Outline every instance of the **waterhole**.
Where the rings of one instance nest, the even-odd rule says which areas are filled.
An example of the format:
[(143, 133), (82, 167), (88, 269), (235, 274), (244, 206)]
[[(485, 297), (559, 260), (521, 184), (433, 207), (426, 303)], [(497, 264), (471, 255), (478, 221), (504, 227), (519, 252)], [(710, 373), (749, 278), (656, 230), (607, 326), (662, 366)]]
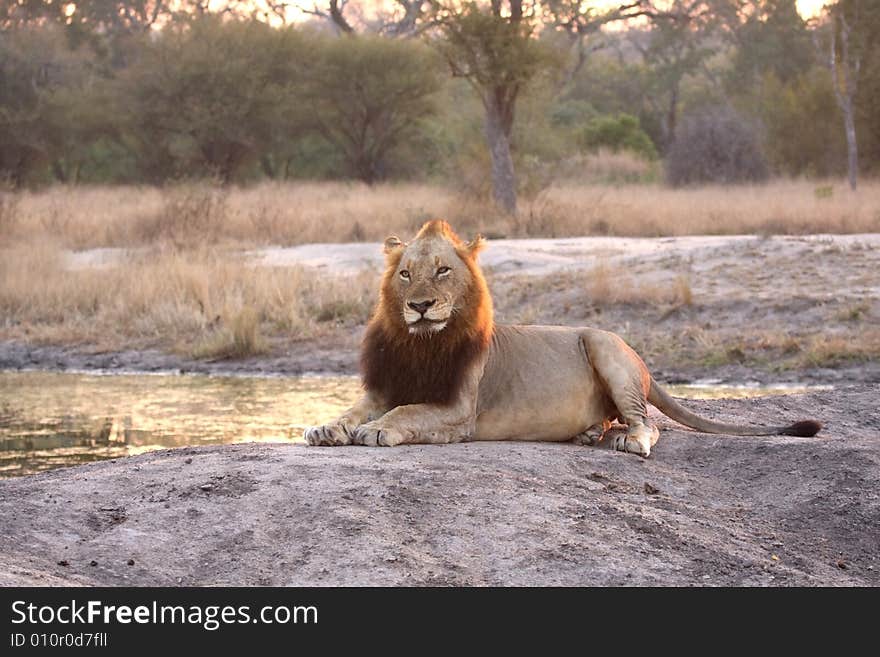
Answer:
[[(164, 448), (249, 442), (301, 442), (304, 427), (327, 422), (349, 406), (361, 391), (358, 379), (350, 376), (268, 377), (181, 375), (106, 375), (40, 372), (0, 372), (0, 478), (23, 475), (100, 460), (113, 459)], [(677, 396), (696, 398), (738, 397), (805, 392), (806, 386), (726, 386), (700, 385), (668, 387)]]

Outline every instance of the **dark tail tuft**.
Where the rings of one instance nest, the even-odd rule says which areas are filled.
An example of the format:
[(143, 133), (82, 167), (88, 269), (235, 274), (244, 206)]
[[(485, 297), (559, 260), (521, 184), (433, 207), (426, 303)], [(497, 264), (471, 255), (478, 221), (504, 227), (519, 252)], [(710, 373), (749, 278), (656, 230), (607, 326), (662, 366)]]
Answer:
[(822, 424), (814, 420), (803, 420), (794, 423), (788, 427), (786, 427), (782, 433), (786, 435), (804, 437), (811, 437), (816, 435), (822, 428)]

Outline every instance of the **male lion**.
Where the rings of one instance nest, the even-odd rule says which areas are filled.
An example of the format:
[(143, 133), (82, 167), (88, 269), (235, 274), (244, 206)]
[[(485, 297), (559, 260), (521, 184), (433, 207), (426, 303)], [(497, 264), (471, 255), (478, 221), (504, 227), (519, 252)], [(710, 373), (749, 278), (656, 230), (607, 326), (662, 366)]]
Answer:
[(387, 267), (383, 277), (378, 305), (365, 333), (361, 360), (365, 395), (333, 423), (307, 429), (303, 434), (309, 445), (396, 445), (408, 443), (446, 443), (473, 440), (512, 440), (561, 441), (573, 439), (587, 445), (600, 441), (615, 419), (628, 426), (611, 441), (613, 449), (648, 457), (660, 434), (647, 415), (647, 400), (672, 419), (703, 432), (743, 435), (775, 435), (814, 436), (822, 426), (811, 419), (783, 427), (761, 427), (726, 424), (704, 419), (683, 407), (653, 380), (641, 358), (617, 335), (597, 329), (542, 326), (494, 326), (491, 296), (475, 258), (485, 243), (481, 237), (464, 244), (445, 221), (435, 220), (425, 224), (411, 244), (390, 236), (385, 243)]

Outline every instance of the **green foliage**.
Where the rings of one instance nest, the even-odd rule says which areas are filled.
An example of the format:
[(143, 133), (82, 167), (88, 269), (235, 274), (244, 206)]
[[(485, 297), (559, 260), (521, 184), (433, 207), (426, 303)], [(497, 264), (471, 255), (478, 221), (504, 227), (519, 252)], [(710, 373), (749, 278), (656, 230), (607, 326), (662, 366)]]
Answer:
[(628, 151), (641, 156), (649, 160), (657, 159), (657, 152), (649, 136), (642, 130), (636, 117), (622, 113), (617, 115), (597, 117), (588, 122), (581, 135), (581, 141), (585, 149), (589, 151), (597, 151), (602, 148), (607, 148), (615, 152)]
[(50, 126), (47, 119), (47, 102), (61, 83), (62, 67), (56, 48), (52, 47), (57, 35), (54, 30), (24, 29), (0, 38), (0, 177), (7, 179), (15, 186), (27, 184), (40, 168), (50, 162)]
[(859, 141), (859, 151), (862, 168), (869, 171), (880, 171), (880, 113), (877, 108), (880, 107), (880, 3), (873, 0), (838, 0), (841, 8), (848, 19), (853, 31), (851, 47), (860, 60), (858, 88), (855, 100), (856, 128)]
[(534, 37), (535, 25), (525, 17), (518, 21), (484, 10), (477, 2), (464, 2), (457, 11), (442, 12), (439, 16), (439, 22), (445, 38), (437, 45), (449, 63), (454, 75), (468, 79), (477, 87), (484, 90), (506, 88), (512, 93), (517, 93), (550, 65), (560, 63), (559, 56)]
[(302, 41), (292, 29), (277, 30), (257, 21), (225, 21), (208, 16), (166, 27), (157, 38), (146, 40), (137, 59), (120, 77), (119, 104), (125, 143), (135, 152), (144, 177), (155, 182), (182, 176), (215, 176), (228, 183), (264, 151), (270, 148), (279, 133), (286, 133), (296, 121), (296, 70), (294, 64), (302, 53)]
[(305, 69), (304, 94), (308, 124), (336, 148), (345, 163), (347, 173), (368, 183), (406, 173), (396, 158), (406, 146), (418, 141), (426, 119), (436, 112), (436, 95), (440, 88), (440, 63), (433, 51), (417, 41), (395, 40), (373, 36), (359, 36), (355, 38), (326, 38), (313, 40)]
[[(876, 47), (866, 54), (862, 66), (862, 76), (858, 95), (856, 99), (856, 117), (857, 131), (860, 141), (860, 156), (866, 170), (880, 171), (880, 113), (878, 109), (880, 105), (880, 47)], [(876, 29), (880, 32), (880, 24)]]
[[(126, 0), (82, 0), (68, 18), (68, 3), (21, 0), (0, 5), (0, 183), (22, 186), (53, 182), (153, 182), (203, 177), (243, 183), (262, 178), (432, 179), (487, 194), (490, 153), (486, 144), (488, 104), (507, 137), (521, 193), (539, 190), (571, 169), (615, 165), (641, 170), (630, 153), (649, 160), (667, 152), (671, 137), (684, 127), (678, 116), (695, 116), (721, 104), (733, 106), (750, 134), (734, 143), (757, 145), (774, 174), (829, 177), (845, 171), (846, 148), (840, 110), (835, 101), (824, 50), (813, 47), (823, 21), (808, 24), (796, 13), (794, 0), (699, 1), (670, 0), (665, 18), (587, 36), (585, 64), (563, 80), (558, 74), (565, 59), (573, 59), (571, 32), (541, 24), (540, 17), (583, 10), (577, 3), (549, 3), (514, 20), (511, 2), (430, 3), (438, 29), (421, 40), (359, 35), (340, 37), (300, 25), (276, 29), (244, 15), (241, 3), (217, 13), (193, 11), (199, 0), (183, 0), (172, 5)], [(880, 172), (880, 5), (868, 0), (838, 0), (832, 4), (852, 25), (851, 53), (861, 58), (854, 112), (862, 170)], [(670, 18), (691, 6), (699, 8), (688, 20)]]
[(555, 104), (550, 111), (550, 119), (553, 126), (560, 128), (576, 128), (581, 126), (591, 119), (593, 119), (598, 114), (591, 104), (583, 100), (569, 99)]
[(731, 69), (728, 74), (729, 87), (733, 90), (755, 83), (769, 74), (785, 84), (805, 74), (815, 64), (815, 49), (803, 18), (798, 14), (794, 0), (755, 0), (755, 11), (745, 14), (743, 22), (735, 28), (735, 37), (738, 47), (734, 52)]
[(655, 146), (663, 143), (663, 109), (654, 97), (654, 82), (650, 67), (635, 61), (622, 62), (617, 58), (613, 58), (601, 53), (590, 59), (572, 81), (565, 95), (565, 103), (575, 102), (589, 105), (593, 110), (592, 115), (584, 118), (588, 120), (600, 116), (626, 113), (637, 117), (640, 125)]
[(771, 73), (762, 82), (763, 101), (756, 112), (765, 129), (765, 148), (770, 165), (776, 173), (787, 175), (829, 176), (839, 172), (845, 167), (846, 146), (839, 113), (833, 94), (829, 72), (824, 66), (816, 66), (804, 74), (784, 84)]

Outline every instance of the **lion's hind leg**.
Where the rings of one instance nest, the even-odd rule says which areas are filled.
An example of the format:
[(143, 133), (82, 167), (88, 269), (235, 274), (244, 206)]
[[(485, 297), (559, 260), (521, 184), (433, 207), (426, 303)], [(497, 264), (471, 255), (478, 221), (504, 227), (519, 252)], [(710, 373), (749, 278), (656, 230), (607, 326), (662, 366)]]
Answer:
[(606, 433), (613, 423), (607, 419), (602, 422), (594, 425), (572, 438), (573, 443), (585, 446), (594, 446), (601, 442), (604, 438)]
[(659, 429), (649, 421), (647, 411), (647, 395), (650, 388), (650, 374), (640, 357), (618, 336), (602, 331), (590, 331), (583, 339), (590, 362), (600, 382), (618, 411), (618, 420), (627, 426), (627, 433), (614, 436), (611, 443), (612, 449), (648, 457), (659, 438)]
[(651, 448), (655, 445), (659, 438), (659, 429), (651, 423), (647, 422), (646, 423), (629, 425), (626, 433), (615, 436), (612, 443), (612, 449), (628, 453), (632, 453), (640, 455), (646, 458), (650, 455)]

